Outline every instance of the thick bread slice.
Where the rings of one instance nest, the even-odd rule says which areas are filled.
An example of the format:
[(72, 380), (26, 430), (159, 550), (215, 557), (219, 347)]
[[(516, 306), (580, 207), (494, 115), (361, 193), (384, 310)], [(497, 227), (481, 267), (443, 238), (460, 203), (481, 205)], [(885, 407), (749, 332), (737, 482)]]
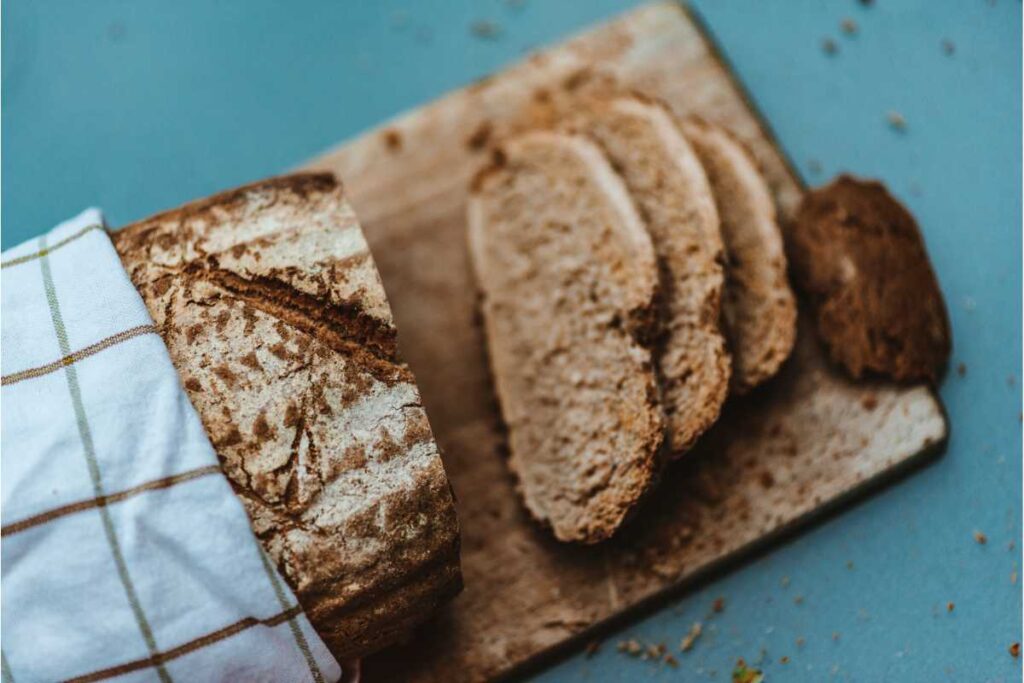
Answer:
[(725, 286), (722, 303), (722, 318), (729, 341), (732, 360), (731, 388), (741, 395), (774, 375), (791, 352), (796, 336), (796, 302), (787, 279), (787, 267), (782, 236), (776, 220), (775, 206), (768, 187), (752, 158), (742, 144), (723, 128), (695, 119), (683, 122), (683, 131), (703, 165), (716, 201), (727, 258)]
[(730, 360), (719, 319), (724, 277), (723, 269), (724, 251), (713, 193), (698, 157), (680, 131), (671, 113), (663, 105), (634, 95), (592, 102), (586, 107), (582, 125), (598, 141), (623, 178), (649, 229), (660, 266), (665, 335), (657, 353), (661, 387), (672, 453), (678, 455), (690, 448), (699, 436), (717, 420), (729, 389)]
[(113, 234), (115, 246), (163, 336), (174, 363), (235, 490), (247, 508), (256, 535), (294, 591), (317, 631), (337, 658), (359, 657), (396, 640), (461, 588), (458, 527), (450, 489), (413, 376), (397, 355), (395, 328), (381, 283), (358, 223), (332, 175), (294, 175), (251, 185), (144, 220)]
[(495, 387), (508, 433), (510, 470), (516, 475), (526, 508), (561, 540), (594, 543), (611, 536), (652, 483), (663, 427), (650, 348), (646, 347), (656, 321), (657, 266), (651, 241), (626, 189), (597, 146), (584, 137), (552, 132), (533, 132), (513, 139), (503, 147), (497, 164), (481, 173), (473, 183), (468, 208), (468, 241), (472, 264), (482, 293), (481, 305)]

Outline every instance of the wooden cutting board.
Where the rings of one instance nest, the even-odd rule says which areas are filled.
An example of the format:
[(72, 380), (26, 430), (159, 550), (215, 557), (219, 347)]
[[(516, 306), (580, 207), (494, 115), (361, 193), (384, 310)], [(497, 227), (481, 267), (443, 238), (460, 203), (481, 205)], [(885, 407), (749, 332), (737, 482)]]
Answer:
[(558, 545), (525, 517), (500, 454), (501, 440), (475, 310), (476, 297), (464, 245), (464, 208), (468, 180), (487, 158), (483, 142), (525, 114), (543, 92), (570, 86), (588, 73), (609, 73), (623, 84), (663, 99), (679, 114), (697, 114), (728, 127), (750, 146), (769, 180), (784, 218), (793, 215), (803, 187), (711, 42), (687, 10), (676, 4), (649, 5), (532, 57), (518, 65), (403, 116), (316, 159), (308, 168), (333, 170), (345, 182), (377, 262), (397, 320), (401, 348), (416, 376), (459, 503), (465, 592), (406, 644), (369, 660), (366, 665), (368, 680), (445, 681), (478, 680), (511, 673), (561, 645), (591, 637), (594, 627), (759, 547), (939, 450), (947, 435), (946, 417), (934, 393), (927, 388), (849, 382), (828, 366), (805, 319), (794, 355), (778, 379), (743, 400), (731, 399), (720, 421), (691, 454), (668, 471), (655, 495), (617, 539), (595, 548)]

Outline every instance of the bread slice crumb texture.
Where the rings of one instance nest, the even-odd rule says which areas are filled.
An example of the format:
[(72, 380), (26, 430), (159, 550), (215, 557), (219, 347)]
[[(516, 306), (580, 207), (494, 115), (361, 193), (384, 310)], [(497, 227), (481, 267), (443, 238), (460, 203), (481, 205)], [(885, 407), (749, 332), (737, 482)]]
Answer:
[(532, 132), (513, 139), (504, 146), (499, 163), (481, 173), (474, 183), (468, 205), (468, 237), (471, 260), (482, 294), (481, 306), (495, 388), (508, 434), (509, 462), (527, 510), (561, 540), (594, 544), (611, 536), (651, 485), (663, 430), (649, 341), (656, 321), (654, 305), (658, 279), (655, 255), (649, 235), (622, 182), (598, 147), (585, 137), (554, 132)]
[(668, 110), (661, 105), (636, 95), (598, 102), (587, 108), (584, 126), (600, 144), (623, 179), (646, 222), (656, 252), (660, 270), (665, 331), (657, 353), (662, 395), (672, 452), (677, 455), (687, 450), (717, 419), (728, 392), (731, 364), (719, 317), (724, 278), (723, 265), (724, 253), (715, 201), (702, 165)]
[(721, 232), (727, 256), (726, 276), (722, 305), (722, 318), (732, 357), (731, 389), (738, 393), (745, 393), (775, 375), (792, 350), (796, 334), (796, 302), (786, 276), (787, 267), (782, 237), (776, 218), (775, 206), (768, 187), (753, 159), (741, 143), (720, 127), (694, 119), (683, 122), (683, 131), (703, 165), (714, 195), (721, 223)]

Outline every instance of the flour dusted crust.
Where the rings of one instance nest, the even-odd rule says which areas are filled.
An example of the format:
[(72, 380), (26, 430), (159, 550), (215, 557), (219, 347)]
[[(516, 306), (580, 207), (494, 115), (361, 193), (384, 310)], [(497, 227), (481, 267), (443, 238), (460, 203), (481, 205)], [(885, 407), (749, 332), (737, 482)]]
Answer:
[(317, 631), (338, 658), (362, 656), (394, 641), (461, 589), (458, 527), (451, 492), (413, 376), (398, 356), (395, 327), (379, 276), (357, 221), (338, 182), (330, 174), (301, 174), (255, 183), (134, 224), (113, 235), (115, 246), (162, 334), (186, 390), (200, 416), (233, 487), (245, 505), (258, 538), (293, 589)]

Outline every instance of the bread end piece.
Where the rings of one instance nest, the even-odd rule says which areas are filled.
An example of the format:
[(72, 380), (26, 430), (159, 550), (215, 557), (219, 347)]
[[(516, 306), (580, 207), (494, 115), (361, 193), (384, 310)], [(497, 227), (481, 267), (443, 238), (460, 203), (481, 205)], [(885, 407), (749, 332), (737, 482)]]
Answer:
[(938, 382), (948, 363), (952, 342), (946, 307), (916, 221), (905, 207), (892, 197), (882, 183), (843, 175), (824, 187), (807, 193), (786, 238), (795, 279), (813, 300), (818, 333), (833, 359), (855, 379), (874, 373), (904, 382), (921, 381)]

